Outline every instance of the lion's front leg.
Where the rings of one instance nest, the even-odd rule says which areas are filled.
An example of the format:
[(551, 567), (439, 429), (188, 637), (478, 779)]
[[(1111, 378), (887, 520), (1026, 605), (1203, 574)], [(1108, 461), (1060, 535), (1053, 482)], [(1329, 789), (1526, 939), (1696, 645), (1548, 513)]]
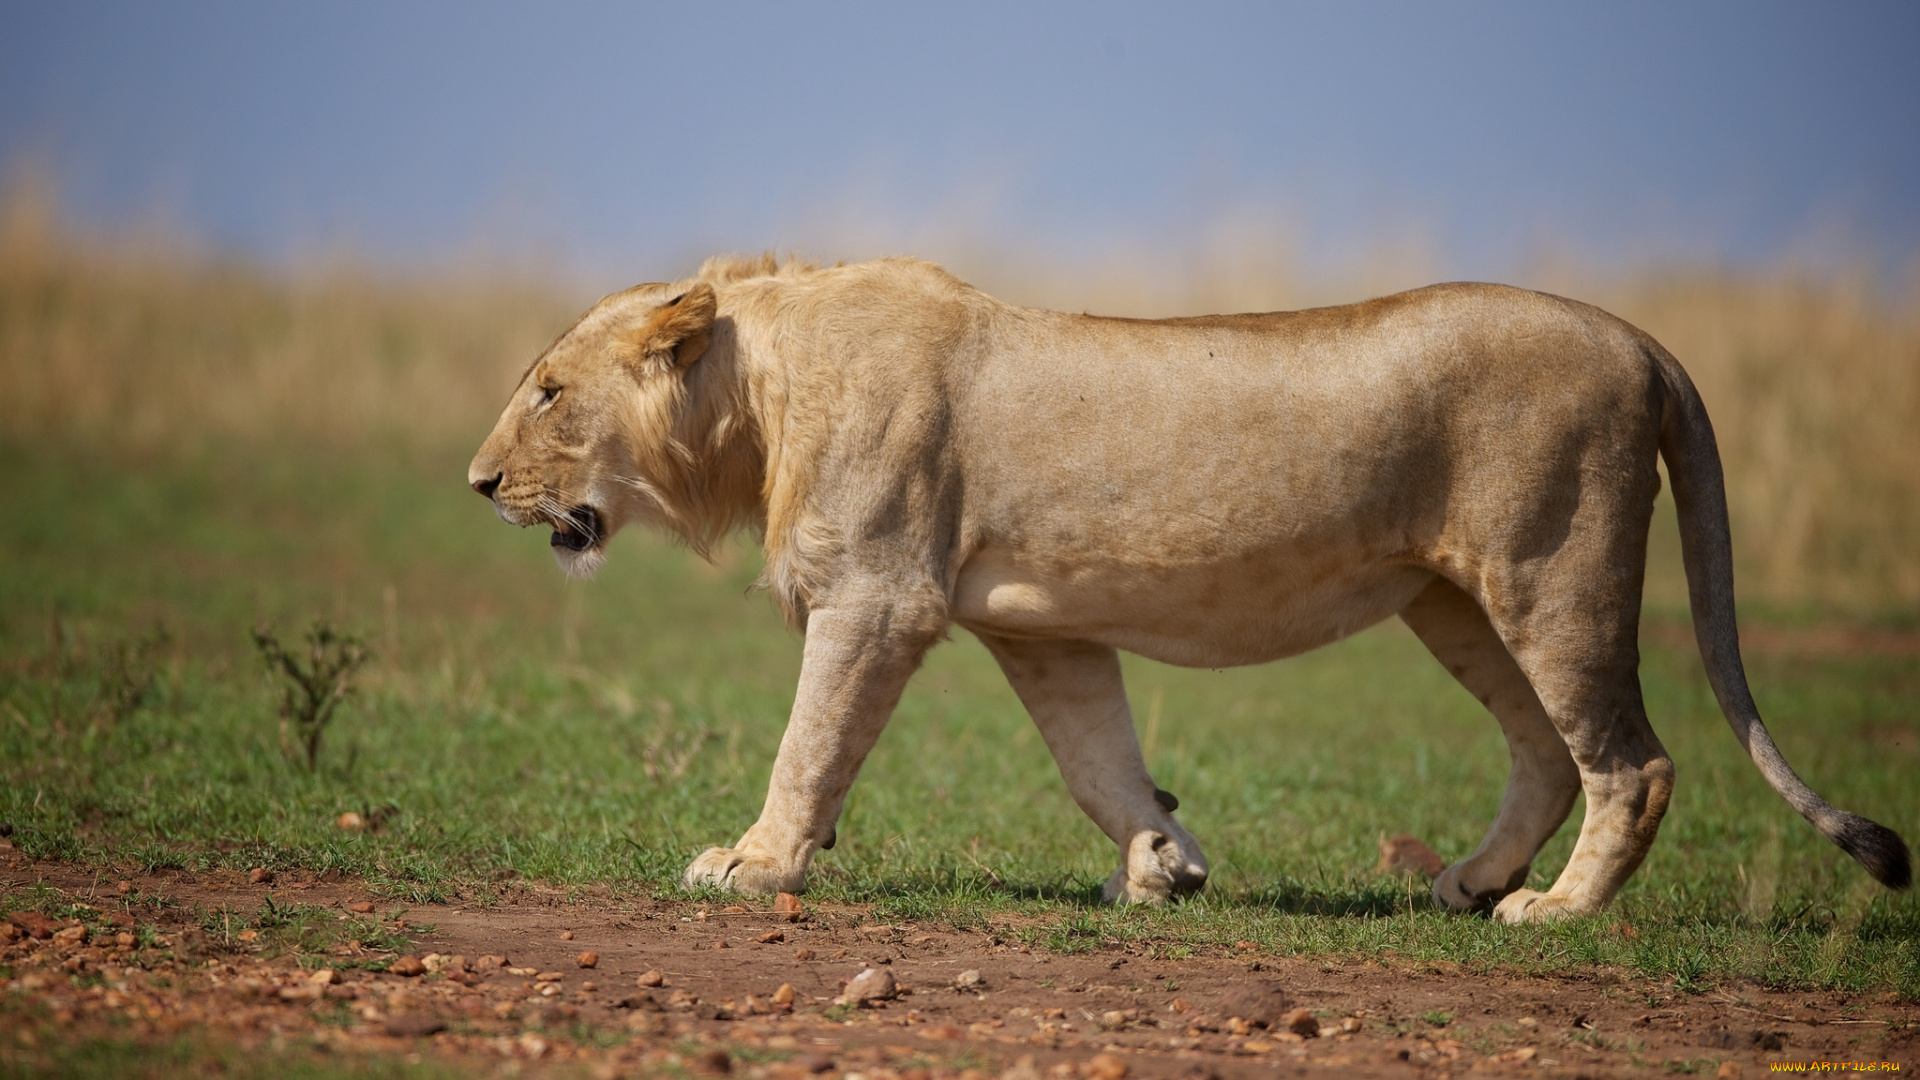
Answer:
[(1200, 890), (1210, 870), (1196, 840), (1172, 816), (1178, 800), (1156, 787), (1144, 763), (1126, 699), (1118, 657), (1113, 649), (1087, 642), (1013, 639), (981, 635), (1039, 728), (1076, 802), (1120, 848), (1121, 864), (1102, 890), (1106, 901), (1118, 903), (1156, 903)]
[(853, 611), (816, 610), (811, 613), (794, 707), (774, 766), (762, 815), (731, 848), (709, 848), (690, 864), (682, 880), (687, 887), (713, 885), (749, 893), (797, 892), (803, 888), (812, 854), (833, 843), (834, 827), (849, 789), (897, 703), (908, 678), (939, 631), (925, 613), (885, 608)]

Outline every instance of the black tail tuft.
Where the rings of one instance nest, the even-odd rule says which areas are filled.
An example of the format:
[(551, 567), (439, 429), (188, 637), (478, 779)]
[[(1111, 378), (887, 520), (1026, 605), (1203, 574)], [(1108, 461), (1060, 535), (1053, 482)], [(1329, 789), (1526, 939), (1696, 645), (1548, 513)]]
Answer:
[(1904, 841), (1897, 833), (1868, 819), (1851, 814), (1844, 814), (1845, 821), (1834, 840), (1844, 850), (1863, 866), (1875, 879), (1895, 890), (1906, 890), (1911, 885), (1911, 871), (1909, 851)]

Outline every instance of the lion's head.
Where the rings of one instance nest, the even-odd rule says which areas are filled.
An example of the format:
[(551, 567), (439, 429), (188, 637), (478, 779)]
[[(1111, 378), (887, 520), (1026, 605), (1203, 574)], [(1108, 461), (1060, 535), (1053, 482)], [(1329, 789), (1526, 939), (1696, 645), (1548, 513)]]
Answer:
[(533, 362), (469, 467), (469, 485), (492, 501), (501, 519), (520, 526), (548, 525), (556, 560), (569, 575), (589, 576), (604, 562), (606, 542), (627, 523), (641, 521), (662, 525), (702, 547), (716, 530), (706, 520), (699, 477), (710, 465), (713, 419), (699, 369), (714, 337), (718, 301), (712, 284), (698, 282), (681, 290), (665, 284), (644, 284), (602, 299)]

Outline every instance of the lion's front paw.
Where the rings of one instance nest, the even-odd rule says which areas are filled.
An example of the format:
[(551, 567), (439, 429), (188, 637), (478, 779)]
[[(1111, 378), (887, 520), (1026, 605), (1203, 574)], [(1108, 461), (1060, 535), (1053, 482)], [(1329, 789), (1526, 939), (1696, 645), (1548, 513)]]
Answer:
[(765, 894), (803, 891), (805, 879), (805, 866), (791, 867), (771, 857), (750, 853), (740, 849), (714, 847), (705, 851), (690, 864), (683, 877), (683, 885), (688, 888), (714, 886), (744, 893)]
[(1103, 888), (1103, 898), (1110, 904), (1155, 904), (1197, 892), (1204, 886), (1209, 870), (1206, 859), (1190, 834), (1177, 837), (1160, 832), (1143, 832), (1136, 835), (1128, 848), (1126, 861), (1109, 879)]
[[(1528, 874), (1529, 867), (1520, 867), (1503, 881), (1495, 885), (1476, 884), (1475, 864), (1470, 860), (1445, 868), (1434, 881), (1432, 892), (1434, 900), (1443, 907), (1455, 911), (1485, 911), (1495, 908), (1500, 901), (1520, 889)], [(1484, 868), (1481, 873), (1477, 876), (1484, 878)]]
[(1507, 924), (1539, 923), (1584, 915), (1590, 913), (1578, 907), (1568, 898), (1555, 896), (1529, 889), (1519, 889), (1509, 894), (1496, 905), (1493, 912), (1493, 920)]

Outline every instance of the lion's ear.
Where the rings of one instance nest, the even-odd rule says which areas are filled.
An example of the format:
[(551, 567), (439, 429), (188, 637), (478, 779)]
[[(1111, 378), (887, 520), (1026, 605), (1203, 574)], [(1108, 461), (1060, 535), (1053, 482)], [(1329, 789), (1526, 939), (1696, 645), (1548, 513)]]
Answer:
[(642, 326), (629, 337), (634, 359), (648, 366), (664, 370), (686, 367), (697, 361), (707, 348), (717, 310), (717, 300), (713, 286), (701, 281), (653, 311)]

